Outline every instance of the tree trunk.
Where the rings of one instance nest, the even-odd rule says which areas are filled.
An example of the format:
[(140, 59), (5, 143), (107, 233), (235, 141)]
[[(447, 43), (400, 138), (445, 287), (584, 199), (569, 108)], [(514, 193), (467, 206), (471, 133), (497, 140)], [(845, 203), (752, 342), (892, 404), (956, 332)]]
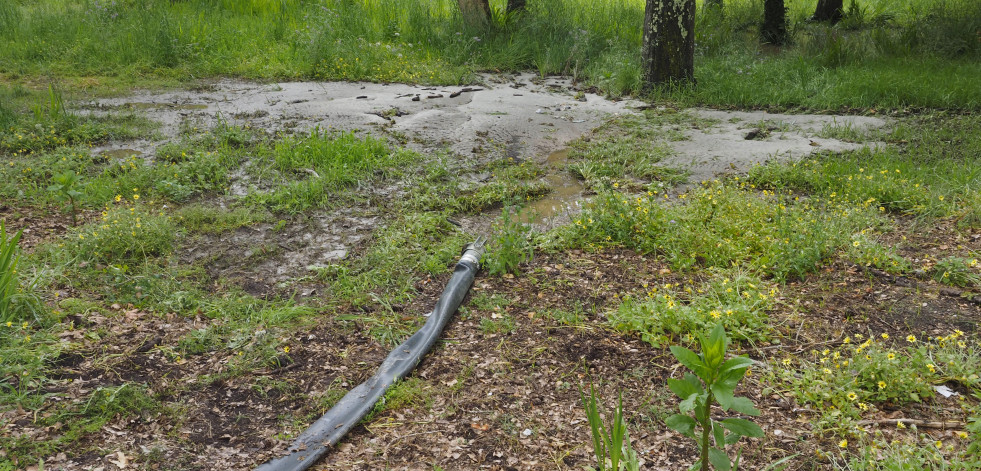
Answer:
[(488, 0), (457, 0), (464, 19), (468, 24), (482, 24), (488, 22), (490, 19), (490, 10)]
[(508, 0), (506, 10), (507, 13), (512, 13), (517, 11), (524, 10), (526, 5), (526, 0)]
[(695, 0), (646, 0), (642, 53), (644, 90), (649, 90), (655, 86), (676, 83), (694, 83), (694, 20)]
[(784, 0), (764, 0), (764, 18), (760, 33), (762, 42), (776, 45), (784, 45), (787, 39), (786, 10)]
[(818, 0), (817, 6), (814, 14), (812, 18), (813, 21), (836, 23), (842, 19), (843, 15), (843, 0)]

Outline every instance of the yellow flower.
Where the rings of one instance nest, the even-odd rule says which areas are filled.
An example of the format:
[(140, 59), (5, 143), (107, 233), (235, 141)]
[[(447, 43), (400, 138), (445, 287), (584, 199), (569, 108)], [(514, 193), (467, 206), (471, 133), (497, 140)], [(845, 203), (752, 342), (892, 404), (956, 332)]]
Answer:
[(847, 395), (848, 399), (853, 401), (857, 399), (857, 395), (853, 392), (849, 392)]
[(842, 448), (847, 448), (848, 443), (847, 439), (842, 439), (838, 444), (839, 447)]
[(957, 431), (957, 436), (962, 439), (966, 439), (968, 438), (968, 434), (967, 433), (963, 431), (959, 431), (958, 433)]
[(911, 334), (906, 337), (907, 342), (911, 343), (915, 343), (917, 340), (916, 336)]
[(886, 385), (886, 383), (885, 382), (880, 380), (877, 384), (878, 388), (881, 389), (885, 389)]
[(115, 199), (116, 202), (120, 202), (122, 198), (121, 195), (116, 195), (114, 199)]
[(935, 446), (937, 449), (941, 449), (943, 446), (943, 445), (942, 441), (939, 440), (935, 442)]
[(884, 339), (888, 339), (889, 337), (890, 336), (886, 333), (882, 333), (881, 336)]
[(856, 247), (858, 247), (860, 244), (860, 242), (856, 240), (856, 241), (853, 242), (853, 246)]
[(138, 194), (134, 194), (133, 197), (134, 200), (138, 200), (139, 199), (139, 195)]
[(289, 346), (285, 346), (284, 345), (283, 350), (285, 353), (289, 353), (290, 352), (290, 348)]
[(935, 373), (936, 372), (935, 365), (931, 364), (926, 364), (927, 368), (929, 369), (931, 373)]
[(890, 352), (887, 356), (888, 359), (890, 360), (894, 360), (895, 358), (895, 354), (891, 353)]
[(897, 428), (901, 429), (905, 429), (906, 427), (905, 423), (901, 422), (897, 422)]
[(847, 344), (851, 342), (851, 338), (849, 337), (845, 337), (845, 340), (844, 338), (843, 343)]
[(782, 362), (783, 364), (787, 366), (791, 365), (792, 362), (790, 358), (785, 358)]

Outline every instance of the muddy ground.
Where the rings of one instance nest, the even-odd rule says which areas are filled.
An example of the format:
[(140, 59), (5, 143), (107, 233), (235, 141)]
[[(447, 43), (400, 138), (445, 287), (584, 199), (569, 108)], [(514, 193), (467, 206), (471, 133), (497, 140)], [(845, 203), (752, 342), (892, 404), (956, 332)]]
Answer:
[[(94, 154), (130, 155), (135, 152), (150, 160), (159, 144), (224, 123), (256, 129), (268, 134), (308, 132), (314, 128), (362, 132), (382, 136), (429, 155), (448, 151), (452, 169), (477, 186), (489, 178), (479, 170), (482, 164), (504, 158), (535, 161), (548, 171), (543, 179), (553, 191), (540, 200), (530, 202), (521, 219), (541, 230), (564, 224), (589, 196), (582, 184), (567, 171), (567, 145), (619, 115), (636, 113), (650, 106), (635, 100), (611, 101), (580, 87), (567, 78), (520, 75), (483, 75), (478, 85), (454, 87), (428, 87), (415, 85), (348, 82), (295, 82), (260, 84), (226, 79), (184, 91), (142, 92), (131, 96), (87, 102), (82, 107), (94, 114), (139, 110), (161, 124), (161, 139), (112, 143), (92, 150)], [(845, 151), (878, 144), (851, 142), (817, 136), (828, 126), (847, 127), (861, 133), (885, 127), (888, 122), (880, 117), (776, 114), (763, 111), (729, 111), (693, 109), (683, 111), (705, 126), (665, 126), (665, 132), (683, 136), (669, 141), (675, 153), (661, 164), (688, 172), (688, 186), (725, 173), (740, 172), (764, 161), (800, 159), (814, 153)], [(275, 231), (273, 223), (254, 225), (229, 235), (203, 236), (181, 255), (185, 262), (216, 259), (212, 275), (242, 280), (251, 294), (266, 295), (275, 291), (277, 285), (343, 258), (384, 220), (368, 199), (356, 206), (329, 213), (312, 213), (302, 222)], [(500, 211), (490, 211), (483, 214), (461, 216), (457, 219), (466, 233), (488, 234)], [(241, 265), (257, 247), (278, 247), (283, 250), (243, 273)], [(232, 198), (260, 190), (243, 175), (233, 175), (230, 192)], [(400, 189), (399, 185), (363, 188), (364, 192), (377, 198), (398, 197)]]

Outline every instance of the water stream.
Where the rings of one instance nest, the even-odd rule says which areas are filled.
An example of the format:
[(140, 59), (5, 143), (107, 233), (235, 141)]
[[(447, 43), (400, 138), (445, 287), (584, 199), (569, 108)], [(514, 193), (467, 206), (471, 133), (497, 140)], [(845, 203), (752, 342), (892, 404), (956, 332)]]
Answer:
[(523, 223), (530, 224), (542, 224), (556, 217), (568, 213), (572, 206), (578, 207), (582, 198), (582, 193), (585, 188), (583, 184), (566, 170), (565, 166), (568, 161), (570, 149), (566, 148), (556, 151), (549, 155), (546, 161), (546, 173), (545, 180), (552, 191), (543, 198), (529, 203), (518, 213), (518, 220)]

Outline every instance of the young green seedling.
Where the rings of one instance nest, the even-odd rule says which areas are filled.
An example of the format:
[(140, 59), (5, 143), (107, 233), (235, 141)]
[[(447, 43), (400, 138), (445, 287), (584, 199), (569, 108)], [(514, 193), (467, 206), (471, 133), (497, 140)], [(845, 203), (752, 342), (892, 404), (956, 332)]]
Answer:
[(639, 459), (631, 444), (626, 426), (626, 420), (623, 413), (623, 406), (622, 395), (620, 398), (609, 428), (605, 428), (597, 402), (597, 393), (591, 384), (589, 397), (580, 389), (581, 401), (586, 412), (592, 434), (594, 451), (597, 461), (596, 471), (635, 471), (639, 469)]
[[(678, 346), (670, 347), (672, 354), (693, 373), (686, 373), (683, 380), (668, 379), (669, 388), (682, 399), (679, 408), (681, 413), (668, 417), (665, 422), (669, 427), (695, 440), (700, 450), (700, 460), (691, 468), (707, 471), (712, 467), (726, 471), (739, 469), (740, 451), (732, 461), (725, 451), (726, 446), (734, 444), (742, 437), (763, 437), (764, 431), (751, 421), (740, 418), (729, 418), (714, 421), (711, 415), (712, 404), (717, 403), (723, 411), (731, 410), (745, 415), (756, 416), (760, 413), (748, 398), (734, 396), (734, 389), (753, 361), (744, 355), (725, 360), (727, 338), (723, 326), (719, 323), (707, 337), (700, 336), (702, 354), (697, 354), (686, 348)], [(700, 428), (700, 435), (696, 433), (696, 428)]]
[(48, 191), (52, 193), (57, 200), (62, 201), (69, 201), (70, 205), (73, 226), (77, 226), (77, 208), (76, 199), (83, 194), (75, 189), (79, 186), (80, 178), (76, 173), (68, 171), (51, 177), (53, 184), (48, 186)]

